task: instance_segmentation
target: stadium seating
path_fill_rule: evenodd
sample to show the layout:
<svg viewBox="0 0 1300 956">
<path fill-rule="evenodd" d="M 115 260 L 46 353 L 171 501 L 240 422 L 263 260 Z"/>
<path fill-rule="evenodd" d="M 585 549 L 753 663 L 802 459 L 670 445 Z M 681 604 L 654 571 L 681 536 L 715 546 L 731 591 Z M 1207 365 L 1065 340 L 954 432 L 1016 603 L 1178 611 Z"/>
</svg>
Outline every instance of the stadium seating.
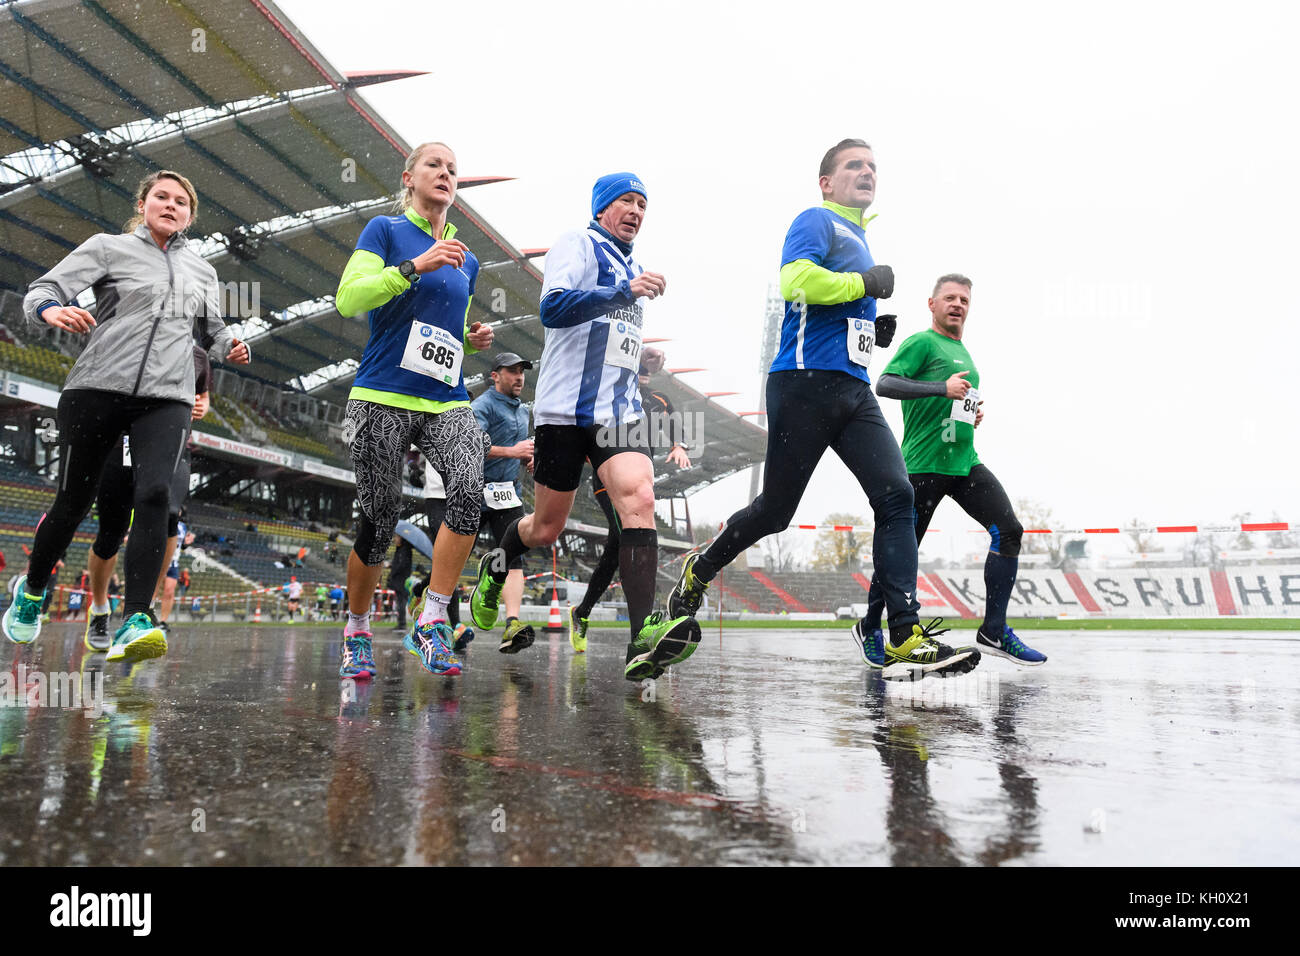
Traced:
<svg viewBox="0 0 1300 956">
<path fill-rule="evenodd" d="M 41 381 L 62 385 L 75 360 L 54 350 L 32 344 L 21 346 L 6 342 L 0 342 L 0 368 L 5 368 Z"/>
</svg>

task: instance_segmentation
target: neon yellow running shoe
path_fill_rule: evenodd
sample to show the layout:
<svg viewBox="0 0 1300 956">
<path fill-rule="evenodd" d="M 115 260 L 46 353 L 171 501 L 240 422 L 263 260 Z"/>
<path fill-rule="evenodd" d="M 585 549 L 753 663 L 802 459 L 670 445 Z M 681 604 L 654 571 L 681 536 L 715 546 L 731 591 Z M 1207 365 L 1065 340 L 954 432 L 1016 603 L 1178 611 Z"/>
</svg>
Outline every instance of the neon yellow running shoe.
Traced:
<svg viewBox="0 0 1300 956">
<path fill-rule="evenodd" d="M 667 612 L 674 619 L 684 615 L 695 616 L 710 584 L 698 580 L 694 573 L 694 568 L 701 555 L 697 553 L 691 555 L 685 560 L 679 580 L 670 593 L 667 604 Z"/>
<path fill-rule="evenodd" d="M 494 579 L 489 571 L 494 558 L 502 554 L 498 549 L 484 554 L 480 561 L 478 579 L 471 595 L 470 604 L 471 617 L 475 626 L 482 630 L 491 630 L 495 625 L 498 614 L 500 596 L 505 581 L 499 582 Z"/>
<path fill-rule="evenodd" d="M 954 676 L 969 672 L 979 664 L 981 655 L 977 647 L 969 646 L 955 649 L 934 639 L 939 634 L 946 633 L 948 629 L 936 628 L 943 618 L 936 618 L 923 628 L 919 624 L 913 625 L 913 634 L 898 646 L 887 640 L 885 646 L 886 666 L 881 673 L 884 678 L 894 680 L 918 680 L 926 676 Z"/>
<path fill-rule="evenodd" d="M 695 652 L 701 639 L 701 630 L 694 617 L 684 616 L 665 621 L 663 612 L 655 611 L 647 618 L 643 628 L 629 647 L 629 655 L 625 668 L 625 678 L 632 681 L 639 681 L 646 678 L 657 679 L 667 667 L 685 660 Z"/>
<path fill-rule="evenodd" d="M 576 653 L 585 653 L 587 648 L 587 639 L 588 619 L 576 617 L 577 607 L 571 604 L 568 609 L 569 627 L 569 638 L 571 646 Z"/>
</svg>

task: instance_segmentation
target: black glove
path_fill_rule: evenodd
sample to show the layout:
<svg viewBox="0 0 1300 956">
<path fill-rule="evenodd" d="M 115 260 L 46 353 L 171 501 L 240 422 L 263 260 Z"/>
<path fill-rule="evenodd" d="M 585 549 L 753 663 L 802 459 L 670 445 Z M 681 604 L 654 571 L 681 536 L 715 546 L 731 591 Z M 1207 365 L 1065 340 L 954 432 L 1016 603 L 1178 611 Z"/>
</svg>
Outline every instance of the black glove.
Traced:
<svg viewBox="0 0 1300 956">
<path fill-rule="evenodd" d="M 866 296 L 881 299 L 889 298 L 892 294 L 894 287 L 894 275 L 891 267 L 887 265 L 877 265 L 862 274 Z"/>
<path fill-rule="evenodd" d="M 884 348 L 889 347 L 896 330 L 897 316 L 892 314 L 877 315 L 875 322 L 875 345 Z"/>
</svg>

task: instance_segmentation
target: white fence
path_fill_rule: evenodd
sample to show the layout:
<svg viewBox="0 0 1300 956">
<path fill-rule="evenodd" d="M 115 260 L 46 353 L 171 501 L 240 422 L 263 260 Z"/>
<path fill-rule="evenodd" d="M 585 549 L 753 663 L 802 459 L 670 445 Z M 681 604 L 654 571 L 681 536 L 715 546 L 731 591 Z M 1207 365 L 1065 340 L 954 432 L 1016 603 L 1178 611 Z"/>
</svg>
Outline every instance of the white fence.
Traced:
<svg viewBox="0 0 1300 956">
<path fill-rule="evenodd" d="M 1300 564 L 1264 566 L 1228 566 L 1222 569 L 1195 568 L 1123 569 L 1082 570 L 1069 573 L 1054 569 L 1022 569 L 1018 575 L 1008 611 L 1014 617 L 1202 617 L 1243 616 L 1300 618 Z M 986 603 L 982 568 L 938 571 L 919 576 L 918 597 L 924 613 L 965 617 L 981 617 Z"/>
</svg>

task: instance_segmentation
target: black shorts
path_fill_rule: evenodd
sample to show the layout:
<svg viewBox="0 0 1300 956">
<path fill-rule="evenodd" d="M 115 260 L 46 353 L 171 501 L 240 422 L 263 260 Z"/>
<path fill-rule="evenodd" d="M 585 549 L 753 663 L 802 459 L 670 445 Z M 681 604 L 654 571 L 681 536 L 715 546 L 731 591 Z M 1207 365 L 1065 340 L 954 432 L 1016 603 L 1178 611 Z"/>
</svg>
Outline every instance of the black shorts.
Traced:
<svg viewBox="0 0 1300 956">
<path fill-rule="evenodd" d="M 650 458 L 652 454 L 645 428 L 633 424 L 620 427 L 564 425 L 538 425 L 535 430 L 535 482 L 557 492 L 574 492 L 580 483 L 584 463 L 589 460 L 594 468 L 598 468 L 615 455 L 628 452 L 640 453 Z"/>
</svg>

